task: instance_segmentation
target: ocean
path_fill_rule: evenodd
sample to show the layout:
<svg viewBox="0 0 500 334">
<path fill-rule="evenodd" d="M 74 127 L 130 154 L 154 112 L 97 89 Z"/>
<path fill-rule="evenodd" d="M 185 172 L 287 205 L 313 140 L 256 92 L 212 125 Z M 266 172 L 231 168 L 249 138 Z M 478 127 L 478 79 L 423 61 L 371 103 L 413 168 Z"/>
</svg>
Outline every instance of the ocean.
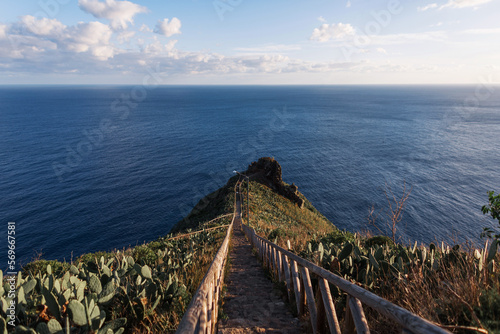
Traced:
<svg viewBox="0 0 500 334">
<path fill-rule="evenodd" d="M 338 227 L 354 232 L 369 229 L 367 217 L 371 208 L 382 209 L 388 204 L 383 191 L 386 184 L 398 195 L 405 184 L 412 189 L 402 221 L 398 226 L 398 237 L 405 242 L 485 242 L 478 237 L 484 227 L 496 227 L 494 219 L 481 214 L 481 206 L 487 203 L 487 190 L 500 191 L 500 140 L 500 87 L 469 86 L 166 86 L 147 89 L 139 86 L 0 86 L 0 195 L 1 239 L 7 241 L 8 222 L 16 222 L 16 262 L 21 265 L 40 255 L 46 259 L 72 259 L 83 253 L 137 245 L 164 235 L 205 195 L 224 185 L 234 170 L 244 171 L 251 162 L 263 156 L 275 157 L 282 166 L 283 178 L 288 183 L 294 182 L 313 205 Z M 1 241 L 0 256 L 7 262 L 7 242 Z"/>
</svg>

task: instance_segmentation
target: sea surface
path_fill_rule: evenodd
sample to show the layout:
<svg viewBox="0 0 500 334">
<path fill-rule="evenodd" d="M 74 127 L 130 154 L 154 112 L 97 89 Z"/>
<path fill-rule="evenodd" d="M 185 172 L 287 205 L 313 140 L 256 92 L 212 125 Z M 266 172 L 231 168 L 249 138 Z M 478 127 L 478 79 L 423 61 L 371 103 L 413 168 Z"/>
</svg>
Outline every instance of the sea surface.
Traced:
<svg viewBox="0 0 500 334">
<path fill-rule="evenodd" d="M 481 214 L 481 206 L 487 203 L 487 190 L 500 191 L 500 87 L 470 86 L 170 86 L 147 89 L 137 86 L 54 86 L 0 87 L 0 269 L 7 268 L 7 222 L 16 222 L 16 257 L 18 264 L 24 264 L 40 254 L 47 259 L 70 259 L 87 252 L 134 246 L 166 234 L 203 196 L 225 184 L 234 169 L 244 171 L 251 162 L 263 156 L 275 157 L 282 166 L 284 181 L 294 182 L 311 202 L 339 228 L 355 232 L 369 228 L 367 217 L 372 206 L 377 212 L 387 206 L 384 190 L 387 184 L 398 197 L 405 183 L 412 191 L 407 203 L 402 222 L 398 225 L 398 238 L 406 242 L 485 242 L 478 237 L 485 226 L 496 227 L 494 220 Z"/>
</svg>

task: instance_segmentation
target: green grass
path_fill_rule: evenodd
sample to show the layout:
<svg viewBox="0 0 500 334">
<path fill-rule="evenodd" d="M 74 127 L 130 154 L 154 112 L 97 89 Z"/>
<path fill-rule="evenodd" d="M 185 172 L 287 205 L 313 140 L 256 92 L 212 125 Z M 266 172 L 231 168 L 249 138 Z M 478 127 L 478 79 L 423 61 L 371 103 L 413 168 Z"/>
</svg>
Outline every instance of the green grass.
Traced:
<svg viewBox="0 0 500 334">
<path fill-rule="evenodd" d="M 300 192 L 299 195 L 304 201 L 304 205 L 302 209 L 286 198 L 278 194 L 268 187 L 257 182 L 251 180 L 249 197 L 250 205 L 250 219 L 251 225 L 256 231 L 260 235 L 272 241 L 276 241 L 280 246 L 286 246 L 288 239 L 294 249 L 302 249 L 307 241 L 312 238 L 314 239 L 322 237 L 332 233 L 340 233 L 337 228 L 316 209 Z M 246 212 L 246 200 L 242 211 Z"/>
</svg>

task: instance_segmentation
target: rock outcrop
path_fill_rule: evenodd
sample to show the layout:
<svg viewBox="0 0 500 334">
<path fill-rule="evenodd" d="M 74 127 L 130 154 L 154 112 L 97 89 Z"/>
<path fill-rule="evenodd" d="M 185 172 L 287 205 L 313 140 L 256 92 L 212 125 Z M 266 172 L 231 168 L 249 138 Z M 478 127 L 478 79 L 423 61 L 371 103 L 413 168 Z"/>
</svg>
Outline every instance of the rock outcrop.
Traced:
<svg viewBox="0 0 500 334">
<path fill-rule="evenodd" d="M 275 191 L 282 196 L 290 200 L 296 204 L 302 209 L 304 205 L 304 200 L 299 197 L 298 188 L 295 184 L 289 185 L 285 184 L 282 179 L 282 173 L 280 164 L 273 158 L 268 157 L 264 157 L 250 164 L 245 174 L 253 180 L 257 181 L 267 186 Z"/>
</svg>

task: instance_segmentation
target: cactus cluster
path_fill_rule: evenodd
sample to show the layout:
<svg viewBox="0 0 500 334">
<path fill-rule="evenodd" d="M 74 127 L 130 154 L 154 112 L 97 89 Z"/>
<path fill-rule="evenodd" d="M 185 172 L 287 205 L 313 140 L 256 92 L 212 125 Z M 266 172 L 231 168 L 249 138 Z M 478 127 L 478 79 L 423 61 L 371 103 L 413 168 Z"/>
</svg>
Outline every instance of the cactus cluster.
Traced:
<svg viewBox="0 0 500 334">
<path fill-rule="evenodd" d="M 182 299 L 182 305 L 189 303 L 192 293 L 197 287 L 188 272 L 189 268 L 194 267 L 195 259 L 209 250 L 218 248 L 224 236 L 224 228 L 219 231 L 198 233 L 186 238 L 174 240 L 163 238 L 142 247 L 142 251 L 129 250 L 124 252 L 115 251 L 114 256 L 107 259 L 103 256 L 86 261 L 76 261 L 66 270 L 54 274 L 50 264 L 43 270 L 27 273 L 19 272 L 16 281 L 16 296 L 9 296 L 10 287 L 0 270 L 0 334 L 5 334 L 14 329 L 8 325 L 7 309 L 14 297 L 17 305 L 15 311 L 15 333 L 95 333 L 99 334 L 122 333 L 128 328 L 136 328 L 141 324 L 154 322 L 145 320 L 159 312 L 163 314 L 174 308 L 177 313 L 182 307 L 177 306 L 176 302 Z M 144 256 L 144 248 L 149 256 Z"/>
<path fill-rule="evenodd" d="M 359 237 L 352 241 L 345 241 L 341 243 L 325 243 L 312 241 L 307 244 L 307 249 L 303 250 L 300 255 L 345 278 L 358 282 L 369 288 L 373 288 L 379 280 L 388 278 L 399 279 L 405 279 L 416 267 L 425 276 L 431 272 L 438 270 L 441 266 L 451 262 L 467 261 L 469 254 L 460 250 L 460 246 L 449 247 L 442 244 L 438 246 L 432 244 L 428 247 L 420 246 L 416 243 L 412 246 L 395 245 L 389 242 L 382 244 L 372 244 L 363 242 Z M 486 248 L 474 252 L 474 260 L 477 276 L 495 272 L 496 268 L 494 259 L 496 255 L 496 246 L 493 250 Z"/>
</svg>

